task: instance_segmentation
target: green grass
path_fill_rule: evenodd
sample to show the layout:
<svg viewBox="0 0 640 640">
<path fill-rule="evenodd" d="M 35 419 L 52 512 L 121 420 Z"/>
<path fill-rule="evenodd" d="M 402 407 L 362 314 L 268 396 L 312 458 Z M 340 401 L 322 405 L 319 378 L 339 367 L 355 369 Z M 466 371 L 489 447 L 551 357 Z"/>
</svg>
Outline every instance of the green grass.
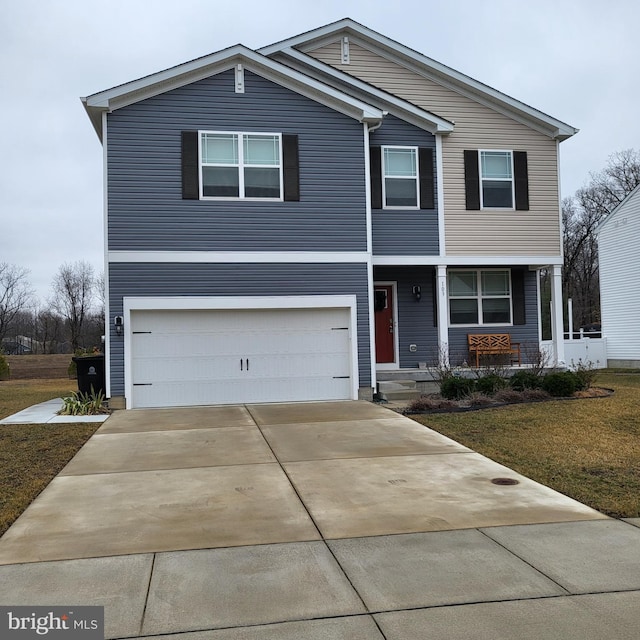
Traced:
<svg viewBox="0 0 640 640">
<path fill-rule="evenodd" d="M 415 420 L 531 478 L 613 517 L 640 517 L 640 373 L 618 373 L 605 371 L 598 374 L 595 385 L 615 389 L 612 397 L 554 401 L 489 409 L 475 412 L 414 416 Z"/>
<path fill-rule="evenodd" d="M 100 425 L 95 423 L 72 423 L 74 424 L 16 425 L 0 425 L 0 536 L 4 533 L 13 522 L 68 462 Z M 33 405 L 54 398 L 69 394 L 76 386 L 75 381 L 62 379 L 45 379 L 41 380 L 13 380 L 0 382 L 0 419 Z"/>
</svg>

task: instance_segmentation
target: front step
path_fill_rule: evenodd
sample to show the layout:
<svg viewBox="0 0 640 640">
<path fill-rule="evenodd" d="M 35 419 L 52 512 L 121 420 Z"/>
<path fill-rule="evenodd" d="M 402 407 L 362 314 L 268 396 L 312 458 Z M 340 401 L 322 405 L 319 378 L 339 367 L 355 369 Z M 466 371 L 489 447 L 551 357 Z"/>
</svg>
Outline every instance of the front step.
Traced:
<svg viewBox="0 0 640 640">
<path fill-rule="evenodd" d="M 378 384 L 378 395 L 379 399 L 387 401 L 401 401 L 412 400 L 421 396 L 421 392 L 418 388 L 415 380 L 395 380 L 391 381 L 380 381 Z"/>
</svg>

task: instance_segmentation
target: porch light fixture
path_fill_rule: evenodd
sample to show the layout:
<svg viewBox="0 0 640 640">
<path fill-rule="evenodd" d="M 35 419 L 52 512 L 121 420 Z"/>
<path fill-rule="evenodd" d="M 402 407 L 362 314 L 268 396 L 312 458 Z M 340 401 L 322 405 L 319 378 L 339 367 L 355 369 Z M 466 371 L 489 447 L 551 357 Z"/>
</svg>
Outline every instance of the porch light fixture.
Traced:
<svg viewBox="0 0 640 640">
<path fill-rule="evenodd" d="M 414 297 L 416 301 L 420 301 L 421 297 L 421 287 L 418 285 L 414 285 L 412 289 L 412 292 Z"/>
<path fill-rule="evenodd" d="M 123 317 L 121 316 L 116 316 L 114 317 L 114 321 L 115 331 L 117 336 L 121 336 L 123 331 Z"/>
</svg>

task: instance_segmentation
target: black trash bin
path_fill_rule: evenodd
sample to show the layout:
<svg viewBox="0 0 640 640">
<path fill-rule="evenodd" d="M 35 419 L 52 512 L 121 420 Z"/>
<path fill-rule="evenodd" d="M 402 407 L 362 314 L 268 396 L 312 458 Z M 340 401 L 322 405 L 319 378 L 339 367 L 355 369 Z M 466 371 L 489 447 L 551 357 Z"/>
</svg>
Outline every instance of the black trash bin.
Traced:
<svg viewBox="0 0 640 640">
<path fill-rule="evenodd" d="M 101 392 L 105 393 L 105 355 L 94 355 L 92 356 L 80 356 L 71 358 L 77 367 L 77 374 L 78 390 L 82 393 L 88 394 Z"/>
</svg>

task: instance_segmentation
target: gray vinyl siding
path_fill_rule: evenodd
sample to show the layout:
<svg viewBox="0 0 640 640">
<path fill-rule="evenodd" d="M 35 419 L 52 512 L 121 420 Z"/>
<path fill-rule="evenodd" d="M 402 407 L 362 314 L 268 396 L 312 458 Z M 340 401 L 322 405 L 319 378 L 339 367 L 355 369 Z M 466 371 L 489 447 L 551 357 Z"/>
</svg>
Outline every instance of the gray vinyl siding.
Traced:
<svg viewBox="0 0 640 640">
<path fill-rule="evenodd" d="M 399 362 L 400 368 L 417 368 L 419 362 L 435 363 L 438 359 L 438 343 L 437 328 L 434 324 L 434 293 L 433 289 L 435 273 L 433 267 L 375 267 L 374 272 L 374 282 L 397 282 L 397 298 L 398 314 L 397 325 L 399 349 Z M 422 296 L 420 301 L 416 301 L 412 293 L 413 286 L 420 285 Z M 409 348 L 414 343 L 417 347 L 417 352 L 411 352 Z"/>
<path fill-rule="evenodd" d="M 525 291 L 525 316 L 526 324 L 522 325 L 504 326 L 493 327 L 489 326 L 483 327 L 449 327 L 449 347 L 451 364 L 458 365 L 468 359 L 468 334 L 497 333 L 510 333 L 512 342 L 520 342 L 523 363 L 527 363 L 527 352 L 533 352 L 539 348 L 538 319 L 536 272 L 526 270 L 524 279 Z"/>
<path fill-rule="evenodd" d="M 437 202 L 438 194 L 434 183 L 435 208 L 431 210 L 394 210 L 377 209 L 372 211 L 373 255 L 439 255 L 439 245 Z M 433 166 L 434 182 L 436 181 L 435 137 L 430 133 L 403 121 L 395 116 L 387 115 L 384 120 L 382 126 L 370 135 L 370 145 L 374 146 L 395 145 L 433 148 Z"/>
<path fill-rule="evenodd" d="M 182 263 L 175 264 L 141 263 L 111 263 L 109 269 L 110 293 L 110 318 L 123 314 L 123 297 L 207 296 L 231 296 L 338 295 L 355 294 L 357 298 L 357 316 L 359 383 L 360 387 L 371 386 L 371 369 L 368 310 L 367 264 L 204 264 Z M 111 395 L 116 396 L 124 394 L 124 338 L 116 336 L 112 320 L 109 324 L 111 335 Z"/>
<path fill-rule="evenodd" d="M 234 93 L 234 71 L 229 71 L 122 108 L 108 114 L 108 241 L 110 250 L 201 251 L 366 251 L 366 212 L 363 126 L 357 121 L 250 72 L 245 71 L 245 94 Z M 219 201 L 183 200 L 181 190 L 181 134 L 182 130 L 207 130 L 286 133 L 299 135 L 300 183 L 301 202 Z"/>
</svg>

